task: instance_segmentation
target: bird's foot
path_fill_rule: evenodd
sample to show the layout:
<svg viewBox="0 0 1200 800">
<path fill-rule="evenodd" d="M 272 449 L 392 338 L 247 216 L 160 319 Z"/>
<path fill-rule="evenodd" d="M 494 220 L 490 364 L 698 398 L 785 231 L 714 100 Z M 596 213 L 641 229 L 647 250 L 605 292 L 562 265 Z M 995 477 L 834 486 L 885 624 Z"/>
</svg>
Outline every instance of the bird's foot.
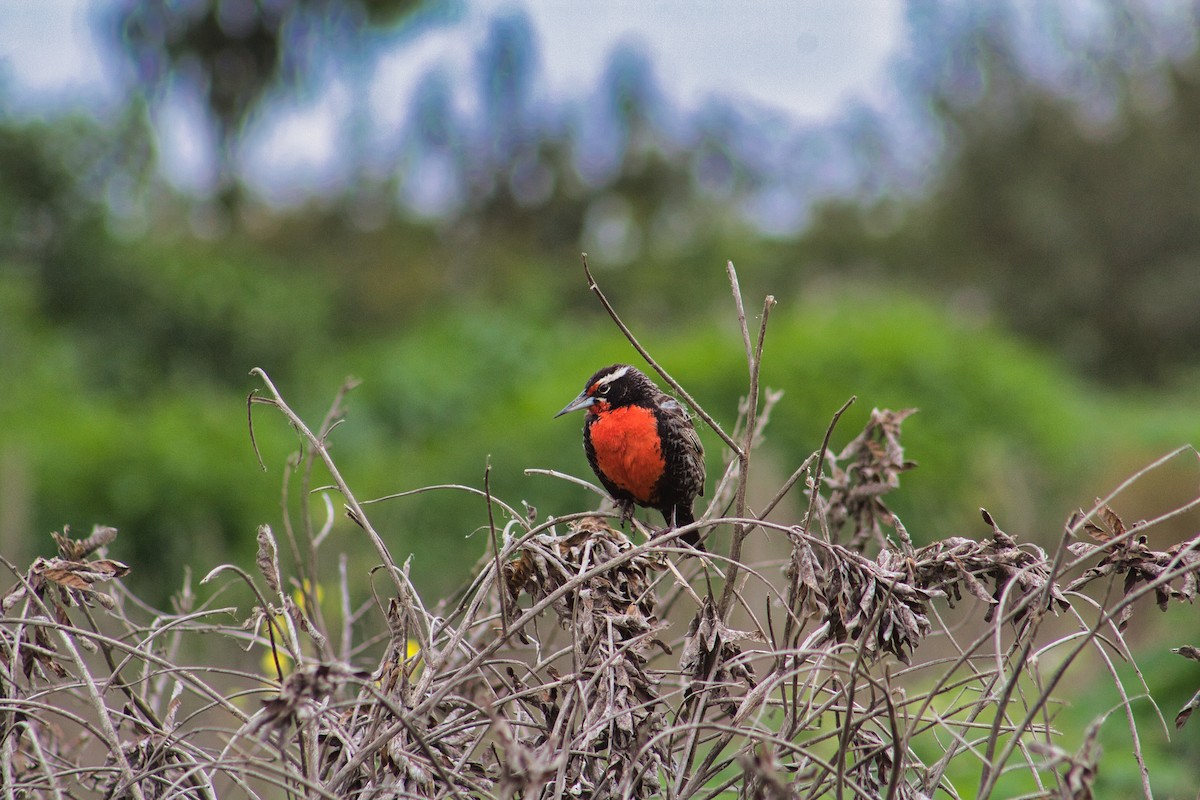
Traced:
<svg viewBox="0 0 1200 800">
<path fill-rule="evenodd" d="M 680 547 L 687 547 L 702 552 L 707 552 L 701 540 L 697 531 L 692 531 L 676 538 L 669 545 Z M 674 525 L 668 525 L 658 529 L 654 529 L 651 533 L 650 539 L 653 541 L 667 537 L 676 530 L 680 526 Z"/>
</svg>

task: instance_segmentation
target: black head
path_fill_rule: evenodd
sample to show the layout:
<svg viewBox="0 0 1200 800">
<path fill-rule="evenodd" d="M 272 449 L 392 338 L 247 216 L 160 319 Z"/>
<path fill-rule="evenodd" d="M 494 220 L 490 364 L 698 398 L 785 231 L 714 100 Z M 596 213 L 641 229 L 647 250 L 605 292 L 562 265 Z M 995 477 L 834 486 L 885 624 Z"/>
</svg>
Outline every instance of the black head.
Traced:
<svg viewBox="0 0 1200 800">
<path fill-rule="evenodd" d="M 651 403 L 658 389 L 649 378 L 636 368 L 626 364 L 616 364 L 599 370 L 589 378 L 579 396 L 559 412 L 556 416 L 560 416 L 569 412 L 586 408 L 592 413 L 616 407 Z"/>
</svg>

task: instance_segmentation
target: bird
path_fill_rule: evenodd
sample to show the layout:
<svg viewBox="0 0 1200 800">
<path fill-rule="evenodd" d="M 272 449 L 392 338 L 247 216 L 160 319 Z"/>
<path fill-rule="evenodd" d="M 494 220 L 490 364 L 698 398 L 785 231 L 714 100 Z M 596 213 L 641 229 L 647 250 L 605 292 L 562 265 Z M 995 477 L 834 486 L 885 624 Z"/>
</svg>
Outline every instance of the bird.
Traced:
<svg viewBox="0 0 1200 800">
<path fill-rule="evenodd" d="M 660 389 L 642 372 L 629 364 L 615 364 L 596 371 L 587 381 L 582 392 L 554 417 L 586 408 L 583 436 L 584 449 L 591 468 L 621 510 L 623 519 L 631 518 L 634 505 L 655 509 L 662 514 L 668 530 L 694 523 L 693 504 L 696 496 L 703 496 L 705 480 L 704 452 L 699 436 L 684 406 Z M 702 550 L 698 531 L 690 531 L 679 538 L 685 543 Z"/>
</svg>

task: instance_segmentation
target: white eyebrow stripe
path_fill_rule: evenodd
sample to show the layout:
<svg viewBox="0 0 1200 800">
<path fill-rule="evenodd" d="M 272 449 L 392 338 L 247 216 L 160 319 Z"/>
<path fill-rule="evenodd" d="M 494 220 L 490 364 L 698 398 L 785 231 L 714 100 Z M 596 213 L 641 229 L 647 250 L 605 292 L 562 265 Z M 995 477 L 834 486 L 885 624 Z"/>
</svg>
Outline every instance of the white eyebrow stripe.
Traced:
<svg viewBox="0 0 1200 800">
<path fill-rule="evenodd" d="M 609 384 L 625 376 L 631 367 L 627 365 L 599 379 L 593 385 L 597 387 Z"/>
</svg>

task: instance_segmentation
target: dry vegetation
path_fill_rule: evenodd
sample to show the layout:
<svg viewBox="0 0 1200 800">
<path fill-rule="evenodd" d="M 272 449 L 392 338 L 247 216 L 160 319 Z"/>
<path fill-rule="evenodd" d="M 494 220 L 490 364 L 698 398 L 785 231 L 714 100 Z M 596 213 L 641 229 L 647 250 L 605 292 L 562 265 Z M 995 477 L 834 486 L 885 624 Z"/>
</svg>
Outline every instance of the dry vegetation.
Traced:
<svg viewBox="0 0 1200 800">
<path fill-rule="evenodd" d="M 341 395 L 315 433 L 295 415 L 262 372 L 265 395 L 251 398 L 285 415 L 305 445 L 295 469 L 307 500 L 314 468 L 323 463 L 349 515 L 378 551 L 373 600 L 354 608 L 347 560 L 340 558 L 336 579 L 320 574 L 334 513 L 318 525 L 307 502 L 279 535 L 261 527 L 255 572 L 224 565 L 201 581 L 217 588 L 201 602 L 186 585 L 169 613 L 149 608 L 121 586 L 125 565 L 99 556 L 117 533 L 103 528 L 82 542 L 58 536 L 59 554 L 24 569 L 6 563 L 16 582 L 3 598 L 0 634 L 0 783 L 4 797 L 606 797 L 887 798 L 1032 796 L 1090 799 L 1097 772 L 1096 722 L 1087 732 L 1057 730 L 1055 692 L 1086 653 L 1107 665 L 1130 728 L 1147 798 L 1152 788 L 1128 702 L 1148 690 L 1124 685 L 1113 662 L 1133 659 L 1122 635 L 1138 598 L 1153 595 L 1160 606 L 1195 597 L 1200 535 L 1160 553 L 1149 548 L 1145 532 L 1184 509 L 1128 526 L 1103 502 L 1070 518 L 1053 553 L 1009 535 L 986 513 L 984 538 L 949 537 L 918 548 L 885 502 L 906 469 L 900 426 L 909 412 L 875 411 L 863 432 L 838 453 L 823 444 L 759 510 L 746 505 L 754 452 L 777 396 L 760 391 L 757 376 L 771 299 L 752 338 L 732 266 L 729 272 L 746 348 L 749 386 L 737 426 L 728 434 L 660 368 L 659 374 L 725 442 L 727 456 L 698 527 L 724 545 L 703 556 L 635 522 L 632 538 L 600 511 L 543 520 L 480 489 L 461 488 L 486 497 L 491 548 L 465 591 L 432 607 L 420 597 L 342 478 L 324 443 L 340 418 Z M 804 493 L 807 512 L 797 521 L 768 516 L 791 490 Z M 271 653 L 269 672 L 255 671 L 232 643 L 253 654 Z M 658 369 L 591 282 L 592 289 L 639 351 Z M 220 605 L 249 589 L 252 605 Z"/>
</svg>

